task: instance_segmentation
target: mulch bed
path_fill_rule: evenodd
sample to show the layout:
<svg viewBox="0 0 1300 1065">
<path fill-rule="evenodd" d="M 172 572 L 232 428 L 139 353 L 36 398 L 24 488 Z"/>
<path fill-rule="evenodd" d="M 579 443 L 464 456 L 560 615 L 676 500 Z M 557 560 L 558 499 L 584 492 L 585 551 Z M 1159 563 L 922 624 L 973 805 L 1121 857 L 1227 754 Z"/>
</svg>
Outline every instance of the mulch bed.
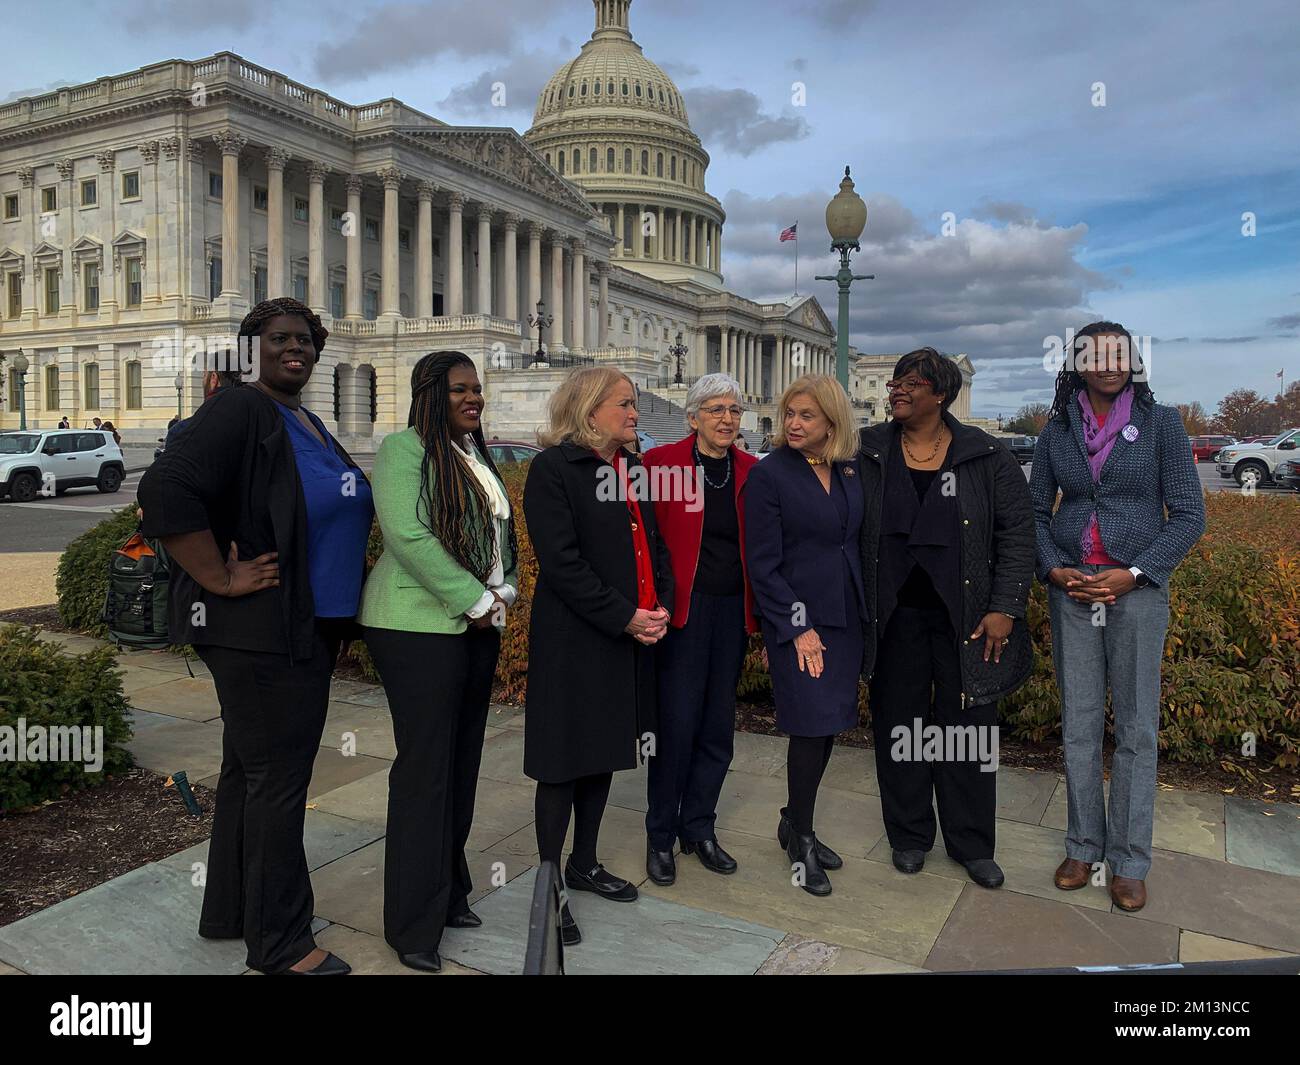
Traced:
<svg viewBox="0 0 1300 1065">
<path fill-rule="evenodd" d="M 210 837 L 214 791 L 191 785 L 203 815 L 189 815 L 175 787 L 164 787 L 167 778 L 139 768 L 105 778 L 103 783 L 26 810 L 17 810 L 0 816 L 0 927 L 154 861 L 170 856 Z"/>
</svg>

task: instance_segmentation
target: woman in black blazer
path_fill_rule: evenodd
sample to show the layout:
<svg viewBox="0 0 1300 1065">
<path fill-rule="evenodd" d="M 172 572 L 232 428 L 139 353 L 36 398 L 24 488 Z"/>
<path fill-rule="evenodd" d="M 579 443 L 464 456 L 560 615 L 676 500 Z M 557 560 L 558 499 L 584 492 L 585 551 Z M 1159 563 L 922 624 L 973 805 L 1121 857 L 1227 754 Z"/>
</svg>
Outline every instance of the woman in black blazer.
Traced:
<svg viewBox="0 0 1300 1065">
<path fill-rule="evenodd" d="M 812 895 L 829 895 L 832 886 L 824 870 L 840 868 L 842 859 L 816 838 L 812 825 L 817 791 L 833 748 L 835 735 L 855 726 L 858 720 L 858 682 L 863 652 L 864 598 L 858 542 L 864 510 L 852 413 L 843 389 L 828 375 L 807 375 L 791 383 L 779 403 L 784 418 L 770 455 L 753 469 L 744 488 L 746 515 L 746 556 L 765 643 L 774 692 L 777 727 L 790 735 L 787 768 L 789 804 L 782 811 L 777 836 L 792 863 L 802 863 L 801 886 Z"/>
<path fill-rule="evenodd" d="M 571 813 L 574 819 L 574 845 L 563 875 L 567 887 L 616 901 L 635 901 L 636 886 L 605 871 L 595 856 L 598 833 L 614 771 L 635 768 L 638 758 L 653 752 L 656 690 L 652 646 L 664 636 L 673 602 L 673 583 L 667 550 L 658 533 L 653 505 L 647 496 L 636 497 L 640 459 L 624 450 L 636 440 L 637 413 L 634 385 L 622 372 L 604 366 L 572 372 L 551 400 L 549 431 L 538 436 L 547 449 L 531 461 L 524 493 L 525 522 L 539 567 L 530 620 L 524 771 L 538 782 L 535 826 L 540 857 L 558 867 Z M 580 933 L 566 902 L 562 914 L 564 943 L 579 943 Z"/>
<path fill-rule="evenodd" d="M 255 382 L 221 389 L 204 403 L 140 481 L 144 534 L 160 538 L 173 559 L 192 580 L 170 601 L 169 634 L 175 644 L 193 644 L 214 678 L 224 727 L 222 757 L 199 934 L 206 938 L 245 938 L 248 966 L 266 973 L 332 975 L 350 972 L 346 963 L 315 945 L 311 929 L 313 897 L 303 843 L 306 798 L 327 712 L 331 676 L 340 646 L 354 627 L 373 512 L 370 484 L 325 426 L 299 402 L 328 335 L 317 315 L 297 300 L 282 298 L 258 303 L 240 324 L 240 340 L 257 338 L 259 375 Z"/>
</svg>

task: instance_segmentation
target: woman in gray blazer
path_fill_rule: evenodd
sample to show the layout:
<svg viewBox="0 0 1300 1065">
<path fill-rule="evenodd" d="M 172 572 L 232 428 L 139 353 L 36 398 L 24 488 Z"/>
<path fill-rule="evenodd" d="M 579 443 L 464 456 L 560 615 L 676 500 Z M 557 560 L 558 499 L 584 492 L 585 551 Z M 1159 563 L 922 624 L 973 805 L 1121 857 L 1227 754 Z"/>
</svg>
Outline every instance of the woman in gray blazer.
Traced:
<svg viewBox="0 0 1300 1065">
<path fill-rule="evenodd" d="M 1030 485 L 1035 511 L 1038 576 L 1048 586 L 1055 670 L 1060 691 L 1068 805 L 1066 857 L 1054 875 L 1060 890 L 1082 889 L 1090 880 L 1093 865 L 1104 860 L 1111 866 L 1111 900 L 1123 910 L 1138 911 L 1146 902 L 1145 878 L 1150 868 L 1160 707 L 1160 669 L 1169 614 L 1169 578 L 1205 529 L 1204 497 L 1179 411 L 1156 403 L 1129 332 L 1117 323 L 1095 322 L 1078 332 L 1057 378 L 1055 401 L 1035 449 Z M 1115 744 L 1108 811 L 1103 794 L 1102 747 L 1108 686 L 1114 713 Z M 1058 487 L 1063 498 L 1054 515 Z"/>
</svg>

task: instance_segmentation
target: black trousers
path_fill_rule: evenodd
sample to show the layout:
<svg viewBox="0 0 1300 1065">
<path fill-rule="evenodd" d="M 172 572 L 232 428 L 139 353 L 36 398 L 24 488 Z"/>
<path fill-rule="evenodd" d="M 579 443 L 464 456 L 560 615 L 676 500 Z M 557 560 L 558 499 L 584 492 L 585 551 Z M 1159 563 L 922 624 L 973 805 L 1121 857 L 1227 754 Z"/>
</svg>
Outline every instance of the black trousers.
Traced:
<svg viewBox="0 0 1300 1065">
<path fill-rule="evenodd" d="M 397 754 L 389 774 L 389 794 L 385 851 L 384 908 L 385 939 L 399 954 L 438 950 L 448 916 L 467 912 L 472 883 L 464 850 L 471 831 L 484 735 L 500 641 L 499 630 L 471 628 L 459 635 L 421 633 L 366 627 L 364 638 L 384 683 L 393 723 Z"/>
<path fill-rule="evenodd" d="M 876 670 L 870 686 L 870 703 L 883 817 L 892 849 L 929 851 L 934 845 L 936 828 L 933 803 L 936 796 L 947 854 L 959 862 L 994 857 L 997 772 L 983 772 L 977 757 L 952 758 L 950 749 L 938 761 L 912 758 L 921 744 L 914 741 L 917 718 L 925 726 L 976 726 L 980 729 L 997 729 L 997 703 L 962 707 L 960 664 L 955 637 L 946 609 L 922 609 L 898 606 L 889 619 L 878 650 Z"/>
<path fill-rule="evenodd" d="M 736 689 L 741 673 L 746 647 L 743 595 L 717 596 L 693 591 L 687 624 L 679 630 L 670 628 L 657 650 L 658 722 L 655 751 L 648 763 L 647 837 L 653 850 L 672 850 L 676 838 L 693 843 L 715 837 L 716 807 L 734 751 Z"/>
<path fill-rule="evenodd" d="M 213 676 L 224 722 L 222 755 L 199 932 L 202 936 L 245 939 L 248 967 L 270 974 L 289 968 L 316 948 L 311 931 L 314 901 L 303 843 L 306 797 L 326 718 L 331 677 L 340 639 L 327 621 L 318 622 L 311 659 L 290 663 L 288 655 L 255 652 L 208 645 L 195 646 Z"/>
</svg>

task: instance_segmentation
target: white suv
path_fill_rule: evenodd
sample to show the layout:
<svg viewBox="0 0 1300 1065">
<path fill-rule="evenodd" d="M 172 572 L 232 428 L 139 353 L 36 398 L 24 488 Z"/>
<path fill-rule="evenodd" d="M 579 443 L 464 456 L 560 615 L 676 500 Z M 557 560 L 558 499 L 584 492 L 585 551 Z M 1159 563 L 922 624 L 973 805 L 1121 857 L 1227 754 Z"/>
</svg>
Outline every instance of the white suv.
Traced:
<svg viewBox="0 0 1300 1065">
<path fill-rule="evenodd" d="M 29 502 L 40 496 L 54 496 L 72 487 L 93 486 L 103 493 L 117 493 L 125 474 L 124 458 L 111 433 L 99 430 L 31 430 L 0 432 L 0 497 L 7 495 L 13 502 Z"/>
<path fill-rule="evenodd" d="M 1249 444 L 1234 444 L 1223 448 L 1218 454 L 1217 469 L 1222 478 L 1233 478 L 1240 486 L 1250 482 L 1260 485 L 1273 479 L 1275 470 L 1280 474 L 1280 466 L 1297 457 L 1297 450 L 1300 446 L 1300 428 L 1291 428 L 1266 441 Z"/>
</svg>

